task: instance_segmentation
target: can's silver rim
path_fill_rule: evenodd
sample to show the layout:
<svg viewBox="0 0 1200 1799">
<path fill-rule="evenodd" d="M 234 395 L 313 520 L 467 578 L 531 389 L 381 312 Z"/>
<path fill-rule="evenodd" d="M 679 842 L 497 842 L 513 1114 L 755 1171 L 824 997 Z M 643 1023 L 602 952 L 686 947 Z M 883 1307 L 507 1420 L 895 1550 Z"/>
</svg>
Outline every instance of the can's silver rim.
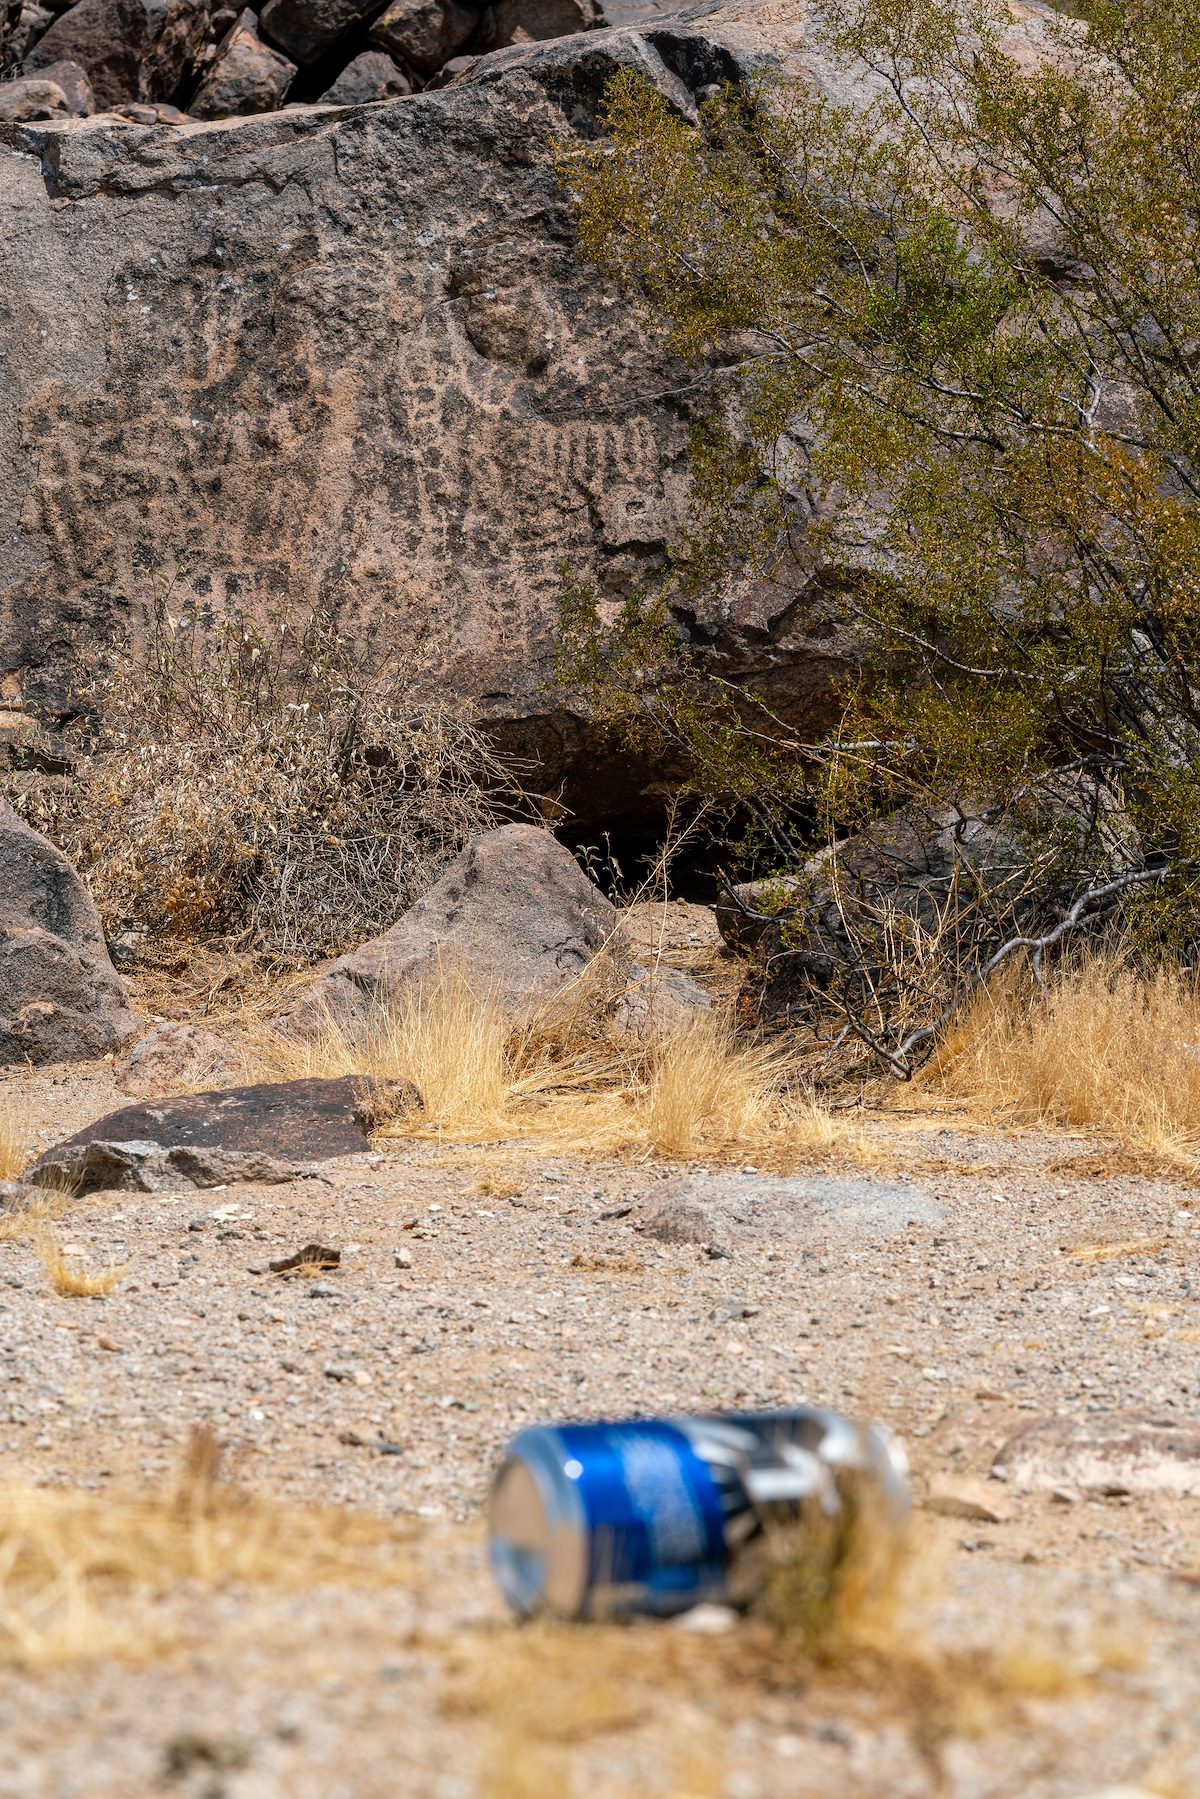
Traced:
<svg viewBox="0 0 1200 1799">
<path fill-rule="evenodd" d="M 489 1503 L 489 1555 L 493 1573 L 508 1603 L 519 1616 L 529 1617 L 546 1610 L 565 1618 L 581 1618 L 587 1602 L 589 1538 L 579 1489 L 565 1471 L 565 1457 L 555 1432 L 540 1430 L 517 1435 L 494 1480 Z"/>
</svg>

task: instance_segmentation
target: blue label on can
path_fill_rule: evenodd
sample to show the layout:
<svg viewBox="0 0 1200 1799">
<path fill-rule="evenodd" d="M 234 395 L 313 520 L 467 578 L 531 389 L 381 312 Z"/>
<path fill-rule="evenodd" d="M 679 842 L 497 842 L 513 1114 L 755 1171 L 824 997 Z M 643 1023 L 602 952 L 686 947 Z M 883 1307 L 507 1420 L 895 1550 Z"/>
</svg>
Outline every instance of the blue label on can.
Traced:
<svg viewBox="0 0 1200 1799">
<path fill-rule="evenodd" d="M 555 1433 L 562 1448 L 564 1474 L 575 1483 L 588 1525 L 588 1588 L 594 1610 L 602 1610 L 607 1599 L 626 1609 L 631 1601 L 640 1609 L 671 1611 L 721 1593 L 727 1559 L 721 1498 L 708 1467 L 681 1430 L 659 1421 L 633 1421 L 617 1425 L 559 1426 Z"/>
</svg>

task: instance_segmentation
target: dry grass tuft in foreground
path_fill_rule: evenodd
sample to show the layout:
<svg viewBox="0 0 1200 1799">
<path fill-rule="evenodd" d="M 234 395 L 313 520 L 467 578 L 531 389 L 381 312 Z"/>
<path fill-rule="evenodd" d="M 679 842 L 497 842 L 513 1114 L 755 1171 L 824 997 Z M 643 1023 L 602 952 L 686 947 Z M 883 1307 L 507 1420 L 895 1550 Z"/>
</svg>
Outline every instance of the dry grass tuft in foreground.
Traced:
<svg viewBox="0 0 1200 1799">
<path fill-rule="evenodd" d="M 41 1229 L 34 1234 L 34 1244 L 53 1291 L 60 1297 L 77 1298 L 105 1297 L 112 1293 L 129 1270 L 129 1264 L 113 1265 L 102 1271 L 91 1271 L 79 1256 L 67 1256 L 53 1230 Z"/>
<path fill-rule="evenodd" d="M 379 1121 L 385 1135 L 455 1141 L 536 1140 L 567 1152 L 650 1155 L 672 1160 L 750 1153 L 788 1162 L 805 1153 L 838 1154 L 874 1166 L 881 1154 L 859 1127 L 844 1124 L 815 1101 L 788 1046 L 740 1037 L 727 1014 L 715 1010 L 647 1041 L 613 1037 L 603 1029 L 603 969 L 590 972 L 552 1001 L 513 1023 L 495 996 L 477 991 L 458 971 L 448 970 L 358 1031 L 349 1031 L 331 1015 L 317 1034 L 303 1043 L 259 1037 L 263 1066 L 290 1075 L 360 1075 L 417 1091 L 421 1103 Z"/>
<path fill-rule="evenodd" d="M 65 1202 L 66 1196 L 52 1189 L 22 1200 L 11 1209 L 0 1212 L 0 1243 L 21 1242 L 34 1237 L 46 1228 L 49 1221 L 57 1217 Z"/>
<path fill-rule="evenodd" d="M 23 1119 L 10 1111 L 0 1116 L 0 1181 L 12 1181 L 18 1179 L 30 1159 L 31 1151 L 28 1127 Z"/>
<path fill-rule="evenodd" d="M 444 1714 L 492 1729 L 494 1782 L 483 1789 L 490 1799 L 550 1799 L 574 1790 L 570 1777 L 575 1754 L 611 1734 L 645 1729 L 654 1735 L 667 1706 L 683 1703 L 702 1734 L 688 1738 L 699 1759 L 685 1770 L 681 1764 L 668 1791 L 681 1797 L 725 1791 L 725 1772 L 743 1722 L 780 1699 L 804 1693 L 812 1710 L 845 1709 L 906 1737 L 929 1769 L 931 1791 L 950 1791 L 943 1750 L 956 1737 L 1015 1725 L 1025 1701 L 1060 1699 L 1112 1664 L 1099 1639 L 1068 1648 L 1041 1618 L 1021 1618 L 995 1651 L 975 1646 L 947 1647 L 930 1632 L 940 1610 L 949 1539 L 917 1519 L 888 1568 L 852 1557 L 831 1571 L 819 1542 L 778 1539 L 771 1551 L 763 1603 L 722 1635 L 701 1635 L 644 1620 L 580 1627 L 540 1619 L 505 1635 L 501 1654 L 494 1632 L 459 1637 L 446 1644 Z M 649 1791 L 612 1776 L 601 1789 L 625 1799 Z"/>
<path fill-rule="evenodd" d="M 872 1479 L 843 1476 L 840 1482 L 844 1512 L 831 1517 L 814 1501 L 796 1523 L 768 1530 L 743 1558 L 746 1576 L 751 1583 L 755 1610 L 771 1623 L 780 1636 L 820 1663 L 835 1663 L 848 1652 L 869 1648 L 892 1654 L 903 1640 L 902 1620 L 920 1583 L 930 1584 L 932 1562 L 918 1550 L 918 1538 L 911 1519 L 899 1521 Z"/>
<path fill-rule="evenodd" d="M 948 1031 L 920 1083 L 1017 1122 L 1111 1132 L 1136 1151 L 1185 1164 L 1200 1165 L 1200 987 L 1184 974 L 1166 970 L 1144 977 L 1113 957 L 1098 955 L 1062 968 L 1043 991 L 1023 992 L 1011 976 L 981 994 Z"/>
<path fill-rule="evenodd" d="M 410 1579 L 412 1571 L 395 1522 L 334 1508 L 286 1508 L 260 1499 L 220 1480 L 214 1439 L 202 1430 L 193 1434 L 175 1487 L 137 1497 L 0 1484 L 0 1662 L 36 1668 L 99 1655 L 140 1657 L 164 1646 L 160 1599 L 186 1581 L 212 1587 L 227 1584 L 305 1590 L 321 1586 L 356 1586 Z"/>
</svg>

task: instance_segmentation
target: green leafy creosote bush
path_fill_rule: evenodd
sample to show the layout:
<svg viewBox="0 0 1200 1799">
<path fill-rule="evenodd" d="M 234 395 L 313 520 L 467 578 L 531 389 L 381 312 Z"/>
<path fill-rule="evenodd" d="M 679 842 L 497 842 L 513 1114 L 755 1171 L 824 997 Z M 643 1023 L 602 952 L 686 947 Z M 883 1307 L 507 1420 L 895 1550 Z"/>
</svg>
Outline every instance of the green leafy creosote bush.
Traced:
<svg viewBox="0 0 1200 1799">
<path fill-rule="evenodd" d="M 1200 195 L 1194 168 L 1200 117 L 1200 17 L 1172 0 L 1083 0 L 1067 14 L 1015 13 L 999 0 L 830 0 L 811 27 L 830 62 L 856 74 L 851 88 L 770 75 L 711 97 L 689 121 L 631 70 L 610 84 L 606 136 L 562 155 L 584 252 L 628 284 L 710 395 L 692 434 L 692 518 L 666 581 L 606 619 L 584 586 L 569 585 L 562 671 L 620 731 L 669 743 L 692 785 L 753 817 L 760 860 L 793 874 L 814 850 L 901 808 L 992 807 L 1044 847 L 1042 820 L 1073 780 L 1084 810 L 1120 808 L 1127 823 L 1118 866 L 1098 867 L 1087 830 L 1064 830 L 1065 861 L 1021 918 L 1002 904 L 975 947 L 984 958 L 1021 928 L 1043 931 L 1069 915 L 1081 931 L 1122 911 L 1148 946 L 1188 951 L 1200 938 Z M 820 592 L 867 647 L 861 676 L 845 685 L 838 730 L 803 743 L 748 682 L 727 682 L 676 626 L 698 592 L 718 615 L 751 579 Z"/>
</svg>

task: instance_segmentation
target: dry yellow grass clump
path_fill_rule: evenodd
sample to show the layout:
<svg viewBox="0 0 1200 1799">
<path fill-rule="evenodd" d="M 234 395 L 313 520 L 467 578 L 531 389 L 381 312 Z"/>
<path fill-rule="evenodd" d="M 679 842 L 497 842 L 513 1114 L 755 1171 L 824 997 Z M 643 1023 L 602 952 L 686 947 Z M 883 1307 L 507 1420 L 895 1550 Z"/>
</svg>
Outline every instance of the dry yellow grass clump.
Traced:
<svg viewBox="0 0 1200 1799">
<path fill-rule="evenodd" d="M 436 979 L 375 1016 L 366 1028 L 348 1031 L 333 1015 L 303 1044 L 259 1037 L 263 1065 L 291 1074 L 330 1075 L 357 1073 L 376 1081 L 401 1083 L 421 1096 L 419 1106 L 399 1109 L 381 1125 L 386 1134 L 463 1141 L 533 1138 L 588 1155 L 639 1153 L 675 1160 L 751 1153 L 793 1157 L 803 1152 L 840 1153 L 860 1162 L 875 1162 L 879 1154 L 857 1126 L 847 1126 L 815 1101 L 789 1045 L 743 1038 L 720 1008 L 643 1040 L 616 1037 L 605 1030 L 600 973 L 586 976 L 553 1001 L 514 1023 L 496 996 L 477 989 L 458 971 L 442 970 Z"/>
<path fill-rule="evenodd" d="M 138 1656 L 162 1649 L 164 1626 L 157 1602 L 184 1582 L 303 1590 L 324 1585 L 358 1586 L 410 1580 L 414 1570 L 395 1522 L 336 1508 L 291 1508 L 265 1501 L 219 1479 L 215 1441 L 206 1431 L 194 1432 L 175 1486 L 141 1495 L 101 1494 L 0 1483 L 0 1662 L 37 1668 L 96 1655 Z"/>
<path fill-rule="evenodd" d="M 947 1032 L 937 1054 L 921 1078 L 923 1084 L 1019 1122 L 1098 1130 L 1115 1134 L 1131 1146 L 1154 1155 L 1192 1160 L 1200 1157 L 1200 987 L 1188 976 L 1170 969 L 1143 976 L 1114 957 L 1097 955 L 1065 967 L 1043 990 L 1030 993 L 1010 978 L 983 992 Z"/>
<path fill-rule="evenodd" d="M 0 1243 L 32 1241 L 54 1292 L 62 1297 L 100 1297 L 112 1292 L 127 1270 L 113 1265 L 102 1271 L 88 1269 L 82 1257 L 66 1254 L 51 1225 L 67 1196 L 61 1191 L 46 1189 L 32 1195 L 27 1193 L 9 1209 L 0 1210 Z M 0 1120 L 0 1180 L 17 1178 L 30 1160 L 29 1127 L 10 1113 Z"/>
<path fill-rule="evenodd" d="M 32 1198 L 24 1199 L 11 1210 L 0 1212 L 0 1244 L 8 1242 L 21 1242 L 36 1236 L 61 1209 L 65 1199 L 65 1195 L 49 1190 Z"/>
<path fill-rule="evenodd" d="M 34 1233 L 34 1244 L 52 1289 L 61 1298 L 105 1297 L 112 1293 L 129 1269 L 129 1264 L 121 1265 L 110 1264 L 105 1270 L 91 1270 L 81 1255 L 66 1252 L 57 1237 L 51 1230 L 42 1229 Z"/>
<path fill-rule="evenodd" d="M 29 1128 L 25 1121 L 14 1112 L 8 1111 L 0 1114 L 0 1181 L 11 1181 L 17 1179 L 29 1160 L 31 1152 Z"/>
</svg>

